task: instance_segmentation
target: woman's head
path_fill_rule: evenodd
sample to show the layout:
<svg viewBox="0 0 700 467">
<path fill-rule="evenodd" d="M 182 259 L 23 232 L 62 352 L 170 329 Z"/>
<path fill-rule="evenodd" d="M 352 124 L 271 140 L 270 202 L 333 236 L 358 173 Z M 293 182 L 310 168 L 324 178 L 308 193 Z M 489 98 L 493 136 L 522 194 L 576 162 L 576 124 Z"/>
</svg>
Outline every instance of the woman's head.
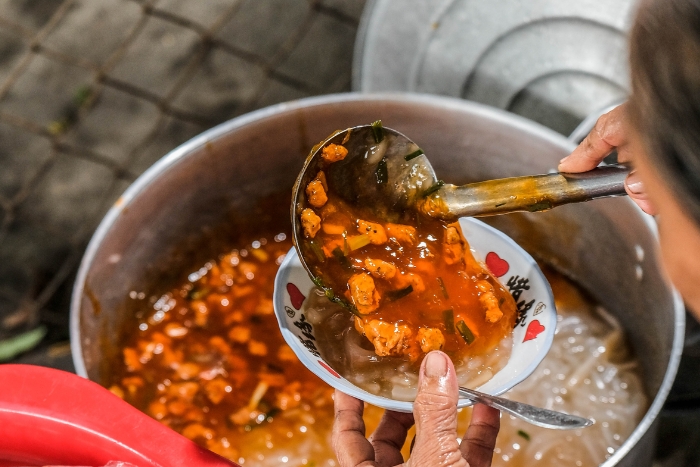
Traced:
<svg viewBox="0 0 700 467">
<path fill-rule="evenodd" d="M 688 304 L 700 315 L 700 0 L 642 0 L 631 36 L 630 52 L 631 60 L 632 94 L 628 108 L 637 147 L 635 152 L 645 154 L 636 163 L 649 195 L 659 214 L 662 255 L 669 274 Z"/>
</svg>

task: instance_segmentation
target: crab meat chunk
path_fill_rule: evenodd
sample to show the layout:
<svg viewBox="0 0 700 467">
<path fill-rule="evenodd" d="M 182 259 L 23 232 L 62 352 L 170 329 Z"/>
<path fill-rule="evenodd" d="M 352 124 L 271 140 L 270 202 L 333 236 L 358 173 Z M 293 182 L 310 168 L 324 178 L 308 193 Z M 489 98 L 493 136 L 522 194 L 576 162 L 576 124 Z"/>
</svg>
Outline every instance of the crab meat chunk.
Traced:
<svg viewBox="0 0 700 467">
<path fill-rule="evenodd" d="M 330 144 L 323 148 L 322 153 L 322 158 L 327 161 L 332 163 L 343 160 L 348 154 L 348 150 L 344 147 L 340 145 Z"/>
<path fill-rule="evenodd" d="M 301 220 L 302 226 L 304 230 L 305 237 L 310 238 L 314 238 L 316 234 L 319 230 L 321 226 L 321 219 L 313 210 L 309 208 L 305 208 L 302 212 L 301 216 Z"/>
<path fill-rule="evenodd" d="M 366 273 L 359 273 L 352 276 L 349 280 L 349 295 L 358 312 L 363 315 L 368 314 L 376 310 L 379 306 L 380 297 L 379 293 L 376 289 L 374 281 L 370 275 Z"/>
<path fill-rule="evenodd" d="M 370 222 L 362 220 L 358 220 L 358 233 L 366 235 L 370 238 L 370 242 L 375 245 L 380 245 L 386 243 L 388 239 L 385 229 L 383 228 L 381 224 L 375 223 Z"/>
<path fill-rule="evenodd" d="M 476 285 L 480 292 L 479 299 L 480 303 L 486 310 L 485 318 L 487 322 L 494 323 L 502 319 L 503 313 L 500 307 L 499 301 L 495 294 L 493 286 L 487 280 L 478 280 Z"/>
<path fill-rule="evenodd" d="M 386 223 L 385 228 L 387 233 L 390 238 L 395 238 L 400 244 L 405 245 L 411 245 L 415 244 L 417 236 L 415 228 L 410 226 L 400 224 Z"/>
<path fill-rule="evenodd" d="M 375 346 L 375 353 L 379 356 L 396 356 L 409 355 L 413 349 L 411 336 L 412 338 L 413 333 L 410 327 L 404 324 L 395 323 L 391 323 L 374 319 L 365 322 L 356 316 L 356 329 L 365 336 Z"/>
<path fill-rule="evenodd" d="M 445 231 L 444 236 L 443 251 L 444 255 L 443 256 L 446 263 L 450 265 L 455 264 L 463 260 L 465 256 L 465 244 L 460 231 L 457 226 L 448 226 Z"/>
<path fill-rule="evenodd" d="M 325 205 L 328 200 L 327 191 L 327 185 L 325 179 L 325 175 L 322 171 L 317 174 L 317 177 L 308 184 L 305 191 L 306 193 L 308 202 L 313 206 L 319 208 Z"/>
<path fill-rule="evenodd" d="M 441 350 L 445 343 L 445 339 L 441 331 L 435 328 L 420 328 L 417 333 L 417 339 L 422 351 L 427 353 L 433 350 Z"/>
<path fill-rule="evenodd" d="M 422 278 L 418 275 L 413 273 L 400 273 L 395 276 L 393 281 L 393 285 L 398 289 L 404 289 L 410 285 L 415 293 L 422 293 L 425 289 L 425 285 Z"/>
<path fill-rule="evenodd" d="M 367 258 L 365 261 L 365 266 L 372 276 L 376 278 L 383 279 L 392 279 L 396 275 L 397 269 L 395 265 L 389 262 L 383 261 L 383 260 Z"/>
</svg>

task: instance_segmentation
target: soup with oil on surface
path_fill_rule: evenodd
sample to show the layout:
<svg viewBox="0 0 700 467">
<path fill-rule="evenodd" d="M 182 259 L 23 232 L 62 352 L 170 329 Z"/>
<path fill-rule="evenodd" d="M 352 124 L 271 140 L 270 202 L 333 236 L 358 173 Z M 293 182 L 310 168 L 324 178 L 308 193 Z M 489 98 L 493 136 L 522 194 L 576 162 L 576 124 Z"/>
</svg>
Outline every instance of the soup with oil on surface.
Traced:
<svg viewBox="0 0 700 467">
<path fill-rule="evenodd" d="M 351 380 L 369 392 L 400 400 L 412 400 L 416 393 L 391 383 L 395 379 L 415 381 L 422 359 L 430 350 L 443 350 L 463 370 L 460 374 L 482 384 L 507 363 L 512 343 L 512 331 L 516 317 L 516 303 L 506 289 L 486 267 L 475 260 L 458 223 L 449 224 L 424 215 L 414 208 L 395 212 L 377 212 L 376 206 L 347 187 L 347 167 L 376 173 L 376 197 L 392 189 L 388 182 L 386 158 L 381 156 L 392 144 L 394 135 L 382 133 L 381 126 L 377 126 L 378 133 L 366 136 L 366 144 L 354 144 L 349 150 L 342 144 L 329 143 L 323 146 L 317 172 L 312 180 L 306 184 L 303 204 L 296 208 L 303 234 L 298 246 L 321 292 L 311 298 L 311 317 L 326 350 L 325 357 L 336 370 L 353 375 Z M 422 151 L 407 146 L 398 168 L 392 165 L 391 170 L 411 171 Z M 422 199 L 435 190 L 427 186 L 418 197 Z"/>
<path fill-rule="evenodd" d="M 331 448 L 330 439 L 333 416 L 332 389 L 305 368 L 285 344 L 270 306 L 275 274 L 282 257 L 292 247 L 287 233 L 262 232 L 193 271 L 185 282 L 158 296 L 147 298 L 134 291 L 130 296 L 141 304 L 136 321 L 130 322 L 119 358 L 112 362 L 108 388 L 131 404 L 199 444 L 241 464 L 268 466 L 336 466 L 337 462 Z M 595 426 L 571 434 L 539 429 L 504 415 L 493 465 L 530 465 L 596 466 L 623 444 L 642 416 L 648 405 L 635 360 L 631 358 L 618 323 L 608 318 L 569 281 L 547 270 L 560 316 L 552 350 L 532 376 L 506 395 L 516 400 L 596 418 Z M 383 411 L 368 405 L 365 410 L 367 433 L 373 432 Z M 467 428 L 469 409 L 460 413 L 460 434 Z M 409 436 L 403 452 L 407 456 L 413 431 Z"/>
</svg>

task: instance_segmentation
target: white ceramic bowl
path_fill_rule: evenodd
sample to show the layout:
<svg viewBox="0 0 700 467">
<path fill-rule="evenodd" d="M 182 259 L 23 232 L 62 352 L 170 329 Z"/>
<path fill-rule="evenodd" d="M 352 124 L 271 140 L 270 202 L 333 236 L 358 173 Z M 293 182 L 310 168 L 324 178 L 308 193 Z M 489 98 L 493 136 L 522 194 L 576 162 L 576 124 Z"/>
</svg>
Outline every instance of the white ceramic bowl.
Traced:
<svg viewBox="0 0 700 467">
<path fill-rule="evenodd" d="M 513 333 L 513 347 L 508 363 L 487 382 L 476 389 L 491 395 L 500 395 L 527 378 L 544 358 L 551 346 L 556 326 L 556 311 L 550 286 L 534 259 L 510 238 L 503 233 L 473 218 L 460 218 L 459 223 L 476 259 L 486 264 L 494 275 L 511 291 L 518 305 L 518 318 Z M 273 302 L 276 315 L 284 338 L 304 365 L 332 387 L 374 405 L 387 409 L 402 412 L 412 412 L 412 402 L 398 401 L 372 394 L 358 387 L 343 377 L 324 361 L 315 345 L 314 327 L 305 320 L 306 299 L 315 287 L 301 263 L 295 249 L 291 249 L 281 265 L 276 277 Z M 472 404 L 471 400 L 461 399 L 458 406 L 465 407 Z"/>
</svg>

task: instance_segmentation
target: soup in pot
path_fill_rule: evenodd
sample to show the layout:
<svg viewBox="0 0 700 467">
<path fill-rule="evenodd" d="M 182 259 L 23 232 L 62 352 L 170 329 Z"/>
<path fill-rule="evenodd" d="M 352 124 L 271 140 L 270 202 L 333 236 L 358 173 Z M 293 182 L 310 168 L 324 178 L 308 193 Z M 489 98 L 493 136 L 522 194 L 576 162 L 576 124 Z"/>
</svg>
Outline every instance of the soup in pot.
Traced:
<svg viewBox="0 0 700 467">
<path fill-rule="evenodd" d="M 131 298 L 141 304 L 135 321 L 130 322 L 120 357 L 111 363 L 110 390 L 136 407 L 194 441 L 238 463 L 266 466 L 337 466 L 330 442 L 333 413 L 332 389 L 306 369 L 284 343 L 271 307 L 273 282 L 279 263 L 292 246 L 287 232 L 262 232 L 239 243 L 238 247 L 192 271 L 187 280 L 163 294 L 150 299 L 132 291 Z M 546 271 L 554 292 L 560 320 L 552 349 L 534 374 L 507 394 L 515 400 L 594 418 L 597 424 L 581 431 L 561 432 L 537 428 L 504 415 L 493 465 L 596 466 L 620 447 L 640 420 L 648 405 L 635 360 L 631 356 L 619 324 L 570 282 L 555 273 Z M 365 419 L 368 434 L 375 428 L 383 411 L 375 407 L 366 406 Z M 365 338 L 357 339 L 355 351 L 377 357 L 372 347 Z M 413 384 L 398 373 L 387 376 L 397 388 Z M 464 409 L 460 415 L 460 434 L 466 429 L 470 410 Z M 403 450 L 407 457 L 412 432 Z M 346 311 L 343 319 L 353 319 Z"/>
</svg>

